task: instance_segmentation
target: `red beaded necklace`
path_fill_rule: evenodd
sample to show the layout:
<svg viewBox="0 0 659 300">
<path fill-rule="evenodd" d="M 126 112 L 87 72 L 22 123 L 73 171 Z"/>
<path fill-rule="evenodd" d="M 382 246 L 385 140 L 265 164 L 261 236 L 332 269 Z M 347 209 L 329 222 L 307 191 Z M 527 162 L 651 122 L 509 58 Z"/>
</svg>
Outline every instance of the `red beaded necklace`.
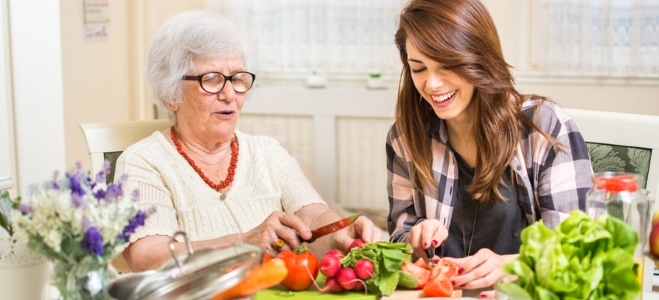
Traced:
<svg viewBox="0 0 659 300">
<path fill-rule="evenodd" d="M 172 140 L 177 150 L 185 159 L 204 181 L 207 184 L 212 188 L 219 192 L 223 189 L 227 187 L 232 183 L 234 176 L 237 163 L 238 155 L 238 151 L 239 147 L 238 142 L 235 136 L 232 138 L 230 146 L 231 148 L 231 159 L 227 174 L 227 176 L 224 180 L 217 184 L 211 181 L 194 162 L 184 151 L 181 145 L 176 136 L 174 126 L 172 126 L 170 132 Z"/>
</svg>

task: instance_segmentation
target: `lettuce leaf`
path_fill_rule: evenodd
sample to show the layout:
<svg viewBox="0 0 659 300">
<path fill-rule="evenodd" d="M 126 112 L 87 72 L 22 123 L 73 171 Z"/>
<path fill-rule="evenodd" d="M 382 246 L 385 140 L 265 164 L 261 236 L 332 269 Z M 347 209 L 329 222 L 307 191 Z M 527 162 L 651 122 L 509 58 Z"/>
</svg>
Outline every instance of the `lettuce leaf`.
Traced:
<svg viewBox="0 0 659 300">
<path fill-rule="evenodd" d="M 522 297 L 520 290 L 534 299 L 634 299 L 640 291 L 641 286 L 637 278 L 638 266 L 633 255 L 638 243 L 637 233 L 628 225 L 617 218 L 604 215 L 593 220 L 581 211 L 574 211 L 553 230 L 548 228 L 540 221 L 525 228 L 521 235 L 522 243 L 518 257 L 504 265 L 504 271 L 509 274 L 517 275 L 519 279 L 509 284 L 505 291 L 514 292 Z"/>
</svg>

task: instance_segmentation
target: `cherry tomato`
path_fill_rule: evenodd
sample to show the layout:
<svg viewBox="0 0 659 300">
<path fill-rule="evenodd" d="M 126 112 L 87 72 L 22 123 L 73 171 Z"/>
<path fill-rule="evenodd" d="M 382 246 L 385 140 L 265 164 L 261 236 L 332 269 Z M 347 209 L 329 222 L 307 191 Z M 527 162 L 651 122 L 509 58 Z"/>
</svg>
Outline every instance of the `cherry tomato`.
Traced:
<svg viewBox="0 0 659 300">
<path fill-rule="evenodd" d="M 277 255 L 277 258 L 281 258 L 285 263 L 288 270 L 288 273 L 286 277 L 280 284 L 293 291 L 300 291 L 309 288 L 318 274 L 318 258 L 303 245 L 294 251 L 288 250 L 284 250 Z"/>
<path fill-rule="evenodd" d="M 439 275 L 431 279 L 423 288 L 423 292 L 426 296 L 435 297 L 443 297 L 450 296 L 453 292 L 453 288 L 450 279 L 445 275 L 440 273 Z"/>
</svg>

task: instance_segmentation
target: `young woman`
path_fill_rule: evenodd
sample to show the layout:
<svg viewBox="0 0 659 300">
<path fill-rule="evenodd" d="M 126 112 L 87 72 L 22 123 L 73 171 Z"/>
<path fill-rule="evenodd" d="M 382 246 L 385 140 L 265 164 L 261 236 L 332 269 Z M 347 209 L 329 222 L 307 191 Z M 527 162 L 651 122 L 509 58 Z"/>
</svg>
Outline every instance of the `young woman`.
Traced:
<svg viewBox="0 0 659 300">
<path fill-rule="evenodd" d="M 426 258 L 450 257 L 460 268 L 459 275 L 452 278 L 457 288 L 489 288 L 502 274 L 501 266 L 519 252 L 521 230 L 539 219 L 552 228 L 573 209 L 585 210 L 585 195 L 590 188 L 592 169 L 585 143 L 574 122 L 553 102 L 543 96 L 522 94 L 515 89 L 510 67 L 504 59 L 498 35 L 491 17 L 480 0 L 455 0 L 451 1 L 411 0 L 402 12 L 395 38 L 403 66 L 394 124 L 390 129 L 386 143 L 390 208 L 388 226 L 392 241 L 412 243 L 417 257 Z M 428 249 L 435 249 L 436 257 L 427 257 Z"/>
</svg>

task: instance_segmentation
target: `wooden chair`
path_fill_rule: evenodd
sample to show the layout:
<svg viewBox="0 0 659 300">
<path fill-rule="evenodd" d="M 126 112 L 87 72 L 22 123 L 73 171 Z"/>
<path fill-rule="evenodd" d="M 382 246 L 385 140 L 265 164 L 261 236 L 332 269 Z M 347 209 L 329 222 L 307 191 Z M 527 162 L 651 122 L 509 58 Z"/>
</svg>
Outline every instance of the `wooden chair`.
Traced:
<svg viewBox="0 0 659 300">
<path fill-rule="evenodd" d="M 132 121 L 93 123 L 80 123 L 79 125 L 82 130 L 86 140 L 89 151 L 91 162 L 91 170 L 92 174 L 98 173 L 102 168 L 105 160 L 109 160 L 111 165 L 109 173 L 107 177 L 108 181 L 112 181 L 114 177 L 114 167 L 117 159 L 124 149 L 138 141 L 146 137 L 155 131 L 161 131 L 172 125 L 167 119 L 158 119 L 156 120 Z"/>
<path fill-rule="evenodd" d="M 659 189 L 659 116 L 644 115 L 565 108 L 565 112 L 573 118 L 582 134 L 588 146 L 594 172 L 615 171 L 641 174 L 645 178 L 641 186 L 655 195 L 654 210 L 659 210 L 659 199 L 656 195 Z M 655 269 L 654 264 L 650 259 L 646 259 L 644 265 L 644 273 L 643 292 L 652 292 L 653 274 L 659 281 L 659 275 Z M 646 236 L 638 238 L 649 238 Z"/>
</svg>

